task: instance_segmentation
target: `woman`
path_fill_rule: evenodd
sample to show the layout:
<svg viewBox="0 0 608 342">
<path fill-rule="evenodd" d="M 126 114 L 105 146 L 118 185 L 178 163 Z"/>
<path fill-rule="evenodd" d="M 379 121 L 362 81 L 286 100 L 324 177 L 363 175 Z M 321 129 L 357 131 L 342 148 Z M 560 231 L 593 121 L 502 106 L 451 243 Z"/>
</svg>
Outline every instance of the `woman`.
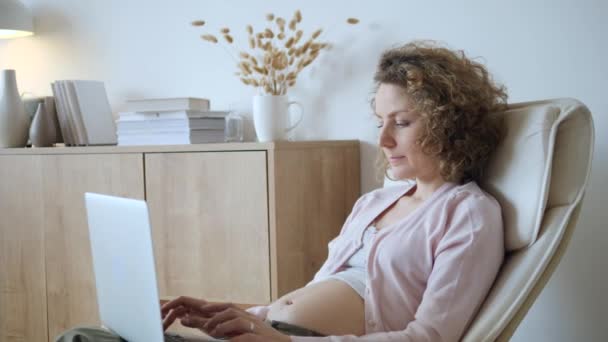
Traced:
<svg viewBox="0 0 608 342">
<path fill-rule="evenodd" d="M 478 187 L 477 182 L 489 157 L 499 142 L 500 126 L 487 114 L 505 109 L 507 97 L 504 88 L 494 84 L 483 66 L 456 52 L 425 42 L 414 42 L 386 51 L 381 57 L 375 77 L 377 86 L 372 106 L 378 121 L 379 143 L 384 159 L 384 171 L 389 167 L 394 178 L 415 180 L 407 185 L 378 189 L 362 196 L 356 203 L 339 236 L 329 243 L 329 258 L 307 286 L 287 294 L 270 305 L 242 310 L 230 304 L 212 304 L 184 296 L 162 306 L 165 329 L 179 318 L 183 325 L 203 330 L 215 336 L 234 336 L 234 341 L 352 341 L 458 341 L 484 299 L 501 265 L 504 253 L 501 211 L 497 201 Z"/>
</svg>

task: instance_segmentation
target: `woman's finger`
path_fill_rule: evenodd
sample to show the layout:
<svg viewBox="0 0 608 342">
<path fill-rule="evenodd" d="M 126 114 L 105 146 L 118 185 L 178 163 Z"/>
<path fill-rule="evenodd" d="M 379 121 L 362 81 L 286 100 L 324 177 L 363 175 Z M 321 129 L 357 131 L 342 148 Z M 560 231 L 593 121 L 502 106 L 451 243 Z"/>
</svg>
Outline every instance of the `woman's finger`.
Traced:
<svg viewBox="0 0 608 342">
<path fill-rule="evenodd" d="M 217 325 L 221 324 L 225 322 L 241 316 L 245 316 L 245 313 L 241 310 L 237 308 L 230 307 L 212 316 L 205 325 L 204 328 L 207 331 L 211 331 L 215 329 Z"/>
<path fill-rule="evenodd" d="M 187 309 L 183 307 L 179 307 L 175 309 L 168 312 L 163 320 L 163 331 L 169 328 L 173 323 L 176 319 L 181 317 L 187 313 Z"/>
<path fill-rule="evenodd" d="M 185 307 L 181 306 L 177 307 L 175 307 L 171 309 L 165 310 L 163 311 L 161 307 L 161 318 L 164 319 L 166 318 L 169 313 L 170 312 L 179 308 L 181 308 L 185 309 Z"/>
<path fill-rule="evenodd" d="M 164 304 L 161 308 L 161 314 L 165 314 L 170 311 L 170 310 L 180 306 L 184 306 L 193 309 L 198 309 L 202 307 L 208 303 L 204 300 L 185 296 L 181 296 Z"/>
<path fill-rule="evenodd" d="M 205 323 L 210 319 L 199 316 L 190 314 L 187 314 L 181 318 L 180 319 L 181 324 L 184 326 L 191 328 L 196 328 L 205 331 L 204 328 Z"/>
<path fill-rule="evenodd" d="M 232 335 L 230 336 L 238 335 L 246 333 L 252 333 L 255 329 L 255 324 L 247 318 L 241 317 L 237 317 L 232 319 L 224 321 L 216 326 L 210 333 L 213 336 L 221 336 Z"/>
<path fill-rule="evenodd" d="M 214 314 L 218 312 L 224 311 L 231 308 L 233 309 L 240 310 L 237 306 L 232 303 L 207 303 L 198 309 L 201 313 L 206 314 Z"/>
</svg>

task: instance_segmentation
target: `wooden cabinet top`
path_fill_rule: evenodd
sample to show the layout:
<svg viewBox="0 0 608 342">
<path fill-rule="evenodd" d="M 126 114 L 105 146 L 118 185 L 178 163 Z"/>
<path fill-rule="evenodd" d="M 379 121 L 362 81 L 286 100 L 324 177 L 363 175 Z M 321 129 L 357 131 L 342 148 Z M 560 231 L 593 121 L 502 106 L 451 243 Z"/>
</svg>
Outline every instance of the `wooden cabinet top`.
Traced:
<svg viewBox="0 0 608 342">
<path fill-rule="evenodd" d="M 231 143 L 198 144 L 184 145 L 161 145 L 139 146 L 89 146 L 67 147 L 29 148 L 0 148 L 0 155 L 40 155 L 63 154 L 86 154 L 131 153 L 156 153 L 179 152 L 200 152 L 223 151 L 263 151 L 316 148 L 339 147 L 355 147 L 359 145 L 359 140 L 325 140 L 321 141 L 280 141 L 263 143 L 255 142 Z"/>
</svg>

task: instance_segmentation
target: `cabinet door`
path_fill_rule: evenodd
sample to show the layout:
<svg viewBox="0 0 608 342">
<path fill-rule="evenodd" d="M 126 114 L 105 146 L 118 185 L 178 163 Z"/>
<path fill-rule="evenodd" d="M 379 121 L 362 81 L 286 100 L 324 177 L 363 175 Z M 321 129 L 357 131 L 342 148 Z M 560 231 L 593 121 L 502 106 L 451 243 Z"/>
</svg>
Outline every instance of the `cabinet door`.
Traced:
<svg viewBox="0 0 608 342">
<path fill-rule="evenodd" d="M 42 211 L 44 207 L 41 191 L 40 156 L 0 156 L 0 341 L 12 342 L 39 341 L 47 341 L 47 308 L 45 288 L 44 240 Z"/>
<path fill-rule="evenodd" d="M 39 212 L 32 212 L 32 215 L 43 216 L 46 220 L 43 225 L 45 234 L 46 267 L 49 337 L 52 342 L 56 336 L 66 329 L 82 324 L 99 324 L 97 301 L 84 199 L 84 192 L 94 192 L 140 199 L 144 199 L 143 168 L 143 154 L 98 154 L 96 155 L 42 155 L 39 175 L 42 179 L 43 199 L 44 205 Z"/>
<path fill-rule="evenodd" d="M 160 294 L 164 297 L 183 295 L 198 297 L 213 301 L 229 301 L 241 303 L 268 303 L 270 299 L 269 241 L 266 151 L 244 151 L 240 152 L 214 152 L 146 154 L 145 160 L 146 178 L 146 196 L 150 209 Z"/>
</svg>

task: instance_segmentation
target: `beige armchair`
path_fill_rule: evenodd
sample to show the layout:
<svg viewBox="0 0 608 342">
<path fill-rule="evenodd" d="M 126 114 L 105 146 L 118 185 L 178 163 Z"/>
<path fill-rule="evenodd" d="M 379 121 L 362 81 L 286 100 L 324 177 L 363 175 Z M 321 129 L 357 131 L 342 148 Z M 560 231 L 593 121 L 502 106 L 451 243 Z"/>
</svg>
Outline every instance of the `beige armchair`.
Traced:
<svg viewBox="0 0 608 342">
<path fill-rule="evenodd" d="M 593 120 L 589 110 L 581 103 L 573 99 L 555 99 L 543 101 L 514 104 L 505 113 L 497 114 L 504 116 L 507 129 L 505 138 L 491 160 L 481 184 L 482 188 L 495 196 L 502 206 L 505 231 L 505 260 L 490 292 L 461 340 L 467 342 L 492 341 L 508 341 L 545 285 L 558 264 L 567 247 L 577 222 L 589 176 L 594 142 Z M 387 180 L 385 186 L 393 183 Z"/>
</svg>

